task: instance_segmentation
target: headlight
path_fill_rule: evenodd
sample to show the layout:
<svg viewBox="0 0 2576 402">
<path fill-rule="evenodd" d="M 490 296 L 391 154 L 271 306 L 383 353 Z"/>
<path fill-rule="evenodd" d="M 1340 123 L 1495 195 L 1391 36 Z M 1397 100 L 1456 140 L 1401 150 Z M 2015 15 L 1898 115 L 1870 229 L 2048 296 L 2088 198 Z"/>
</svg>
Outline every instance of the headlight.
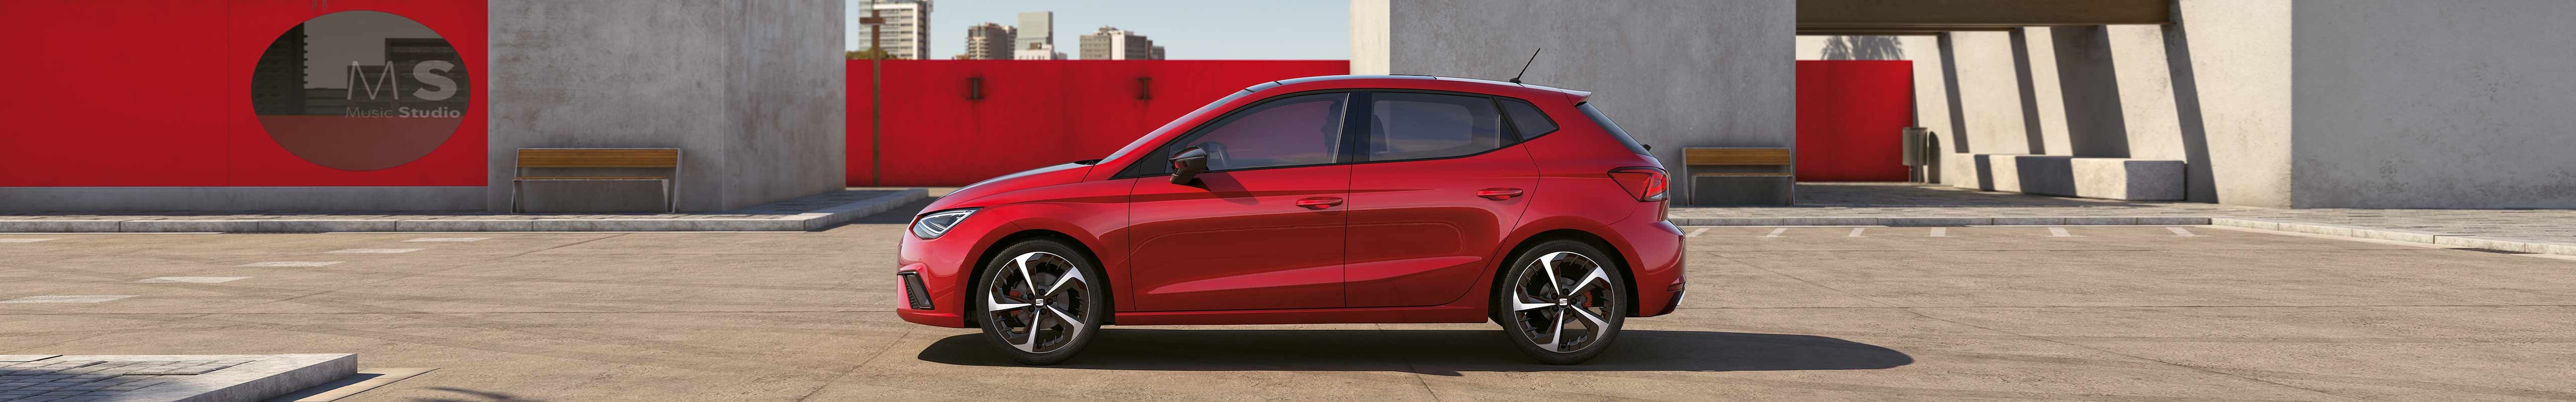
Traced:
<svg viewBox="0 0 2576 402">
<path fill-rule="evenodd" d="M 917 237 L 923 239 L 934 239 L 943 235 L 952 228 L 978 210 L 971 208 L 937 212 L 926 215 L 916 220 L 911 228 L 911 232 Z"/>
</svg>

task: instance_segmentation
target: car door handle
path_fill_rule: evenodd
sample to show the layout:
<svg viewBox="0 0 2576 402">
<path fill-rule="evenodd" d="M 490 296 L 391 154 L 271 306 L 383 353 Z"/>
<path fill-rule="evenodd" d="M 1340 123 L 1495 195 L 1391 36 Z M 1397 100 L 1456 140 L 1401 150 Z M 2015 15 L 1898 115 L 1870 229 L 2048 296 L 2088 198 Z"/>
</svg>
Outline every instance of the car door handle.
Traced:
<svg viewBox="0 0 2576 402">
<path fill-rule="evenodd" d="M 1344 203 L 1344 199 L 1340 197 L 1310 197 L 1301 199 L 1295 201 L 1295 205 L 1313 210 L 1320 210 L 1340 205 Z"/>
<path fill-rule="evenodd" d="M 1498 201 L 1514 198 L 1523 195 L 1524 191 L 1516 188 L 1487 188 L 1476 192 L 1476 196 Z"/>
</svg>

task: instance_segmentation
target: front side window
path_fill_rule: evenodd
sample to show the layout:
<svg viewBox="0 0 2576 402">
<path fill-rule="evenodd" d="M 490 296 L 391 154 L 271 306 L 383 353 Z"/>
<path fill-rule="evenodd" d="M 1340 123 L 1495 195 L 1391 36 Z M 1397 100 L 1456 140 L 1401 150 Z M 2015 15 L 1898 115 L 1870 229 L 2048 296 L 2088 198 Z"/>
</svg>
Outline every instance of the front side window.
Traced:
<svg viewBox="0 0 2576 402">
<path fill-rule="evenodd" d="M 1499 148 L 1504 145 L 1501 116 L 1491 98 L 1440 94 L 1380 92 L 1371 94 L 1371 120 L 1367 126 L 1367 160 L 1378 161 L 1441 158 L 1475 154 Z"/>
<path fill-rule="evenodd" d="M 1209 171 L 1218 171 L 1337 163 L 1340 156 L 1344 106 L 1349 93 L 1325 93 L 1287 97 L 1263 103 L 1213 123 L 1196 135 L 1177 142 L 1160 154 L 1166 158 L 1189 146 L 1207 150 Z M 1161 161 L 1145 161 L 1160 165 Z"/>
</svg>

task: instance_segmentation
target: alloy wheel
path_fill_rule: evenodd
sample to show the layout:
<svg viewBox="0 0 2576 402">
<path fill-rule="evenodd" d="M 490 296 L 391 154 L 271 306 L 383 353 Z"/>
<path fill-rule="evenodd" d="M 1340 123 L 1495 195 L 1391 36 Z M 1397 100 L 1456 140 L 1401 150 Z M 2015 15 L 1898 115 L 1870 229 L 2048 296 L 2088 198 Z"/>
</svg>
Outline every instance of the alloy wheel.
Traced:
<svg viewBox="0 0 2576 402">
<path fill-rule="evenodd" d="M 1089 310 L 1088 281 L 1074 262 L 1062 256 L 1047 252 L 1029 252 L 1014 257 L 998 272 L 991 273 L 989 286 L 985 288 L 984 325 L 997 326 L 994 332 L 1005 343 L 1023 352 L 1045 354 L 1061 350 L 1084 335 L 1085 327 L 1094 312 Z"/>
<path fill-rule="evenodd" d="M 1509 318 L 1519 320 L 1521 330 L 1517 334 L 1542 350 L 1554 353 L 1569 353 L 1583 350 L 1607 339 L 1614 328 L 1607 317 L 1621 313 L 1616 285 L 1602 264 L 1578 252 L 1557 251 L 1540 256 L 1512 282 Z"/>
</svg>

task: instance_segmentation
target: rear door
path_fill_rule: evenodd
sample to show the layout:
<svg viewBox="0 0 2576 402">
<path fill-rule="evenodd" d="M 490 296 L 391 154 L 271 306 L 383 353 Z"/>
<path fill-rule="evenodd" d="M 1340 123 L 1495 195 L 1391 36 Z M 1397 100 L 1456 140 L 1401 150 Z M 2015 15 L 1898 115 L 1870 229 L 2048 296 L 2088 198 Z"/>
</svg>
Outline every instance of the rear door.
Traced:
<svg viewBox="0 0 2576 402">
<path fill-rule="evenodd" d="M 1538 171 L 1530 153 L 1514 145 L 1519 139 L 1497 100 L 1483 95 L 1452 93 L 1380 91 L 1364 94 L 1361 106 L 1366 112 L 1354 142 L 1357 161 L 1352 166 L 1345 290 L 1351 307 L 1420 306 L 1445 304 L 1458 298 L 1483 275 L 1488 275 L 1496 249 L 1510 228 L 1514 227 L 1534 193 Z"/>
</svg>

